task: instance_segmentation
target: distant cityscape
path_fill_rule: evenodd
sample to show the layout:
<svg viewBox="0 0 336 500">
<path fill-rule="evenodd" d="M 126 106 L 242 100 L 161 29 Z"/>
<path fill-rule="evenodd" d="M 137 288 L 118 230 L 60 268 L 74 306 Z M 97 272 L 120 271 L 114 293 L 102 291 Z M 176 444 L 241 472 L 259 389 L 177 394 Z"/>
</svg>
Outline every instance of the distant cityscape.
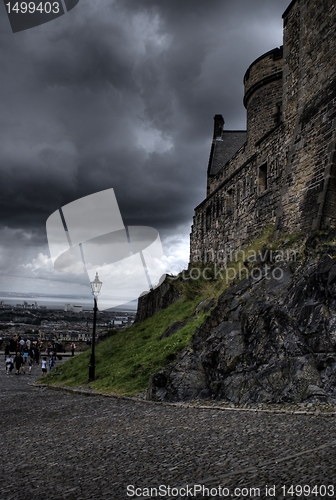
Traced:
<svg viewBox="0 0 336 500">
<path fill-rule="evenodd" d="M 30 309 L 64 309 L 66 304 L 81 305 L 83 310 L 92 310 L 93 305 L 93 300 L 91 294 L 79 295 L 70 295 L 66 294 L 62 295 L 58 294 L 45 294 L 9 292 L 0 292 L 0 304 L 13 307 Z M 111 308 L 111 310 L 136 311 L 137 307 L 137 299 L 131 302 L 117 308 Z"/>
<path fill-rule="evenodd" d="M 29 303 L 25 301 L 23 303 L 19 303 L 15 305 L 15 308 L 24 309 L 47 309 L 47 307 L 45 306 L 39 306 L 37 302 Z M 13 307 L 14 306 L 10 304 L 6 304 L 4 300 L 0 301 L 0 307 L 1 309 L 5 309 Z"/>
<path fill-rule="evenodd" d="M 71 342 L 76 342 L 79 350 L 85 350 L 90 344 L 92 339 L 93 309 L 78 304 L 67 302 L 57 309 L 41 305 L 36 301 L 25 300 L 21 303 L 10 304 L 5 300 L 0 300 L 0 350 L 4 349 L 4 344 L 9 341 L 12 337 L 19 336 L 24 340 L 28 339 L 32 341 L 39 340 L 46 342 L 56 343 L 66 349 Z M 123 329 L 133 324 L 136 312 L 135 310 L 105 310 L 97 313 L 97 340 L 105 338 L 111 331 Z"/>
</svg>

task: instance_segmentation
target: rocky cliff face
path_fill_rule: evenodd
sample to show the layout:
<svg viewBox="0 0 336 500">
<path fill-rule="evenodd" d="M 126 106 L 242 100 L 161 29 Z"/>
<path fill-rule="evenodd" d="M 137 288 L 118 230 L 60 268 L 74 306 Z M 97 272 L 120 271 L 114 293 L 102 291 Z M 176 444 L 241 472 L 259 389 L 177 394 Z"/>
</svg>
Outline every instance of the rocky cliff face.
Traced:
<svg viewBox="0 0 336 500">
<path fill-rule="evenodd" d="M 336 243 L 325 244 L 318 251 L 315 237 L 311 238 L 306 247 L 304 258 L 299 261 L 272 265 L 269 270 L 257 279 L 247 278 L 229 288 L 219 297 L 218 304 L 200 328 L 195 332 L 190 345 L 181 352 L 175 361 L 159 372 L 152 375 L 147 392 L 148 399 L 160 401 L 174 401 L 207 398 L 230 401 L 236 403 L 259 402 L 299 402 L 315 400 L 336 401 Z"/>
</svg>

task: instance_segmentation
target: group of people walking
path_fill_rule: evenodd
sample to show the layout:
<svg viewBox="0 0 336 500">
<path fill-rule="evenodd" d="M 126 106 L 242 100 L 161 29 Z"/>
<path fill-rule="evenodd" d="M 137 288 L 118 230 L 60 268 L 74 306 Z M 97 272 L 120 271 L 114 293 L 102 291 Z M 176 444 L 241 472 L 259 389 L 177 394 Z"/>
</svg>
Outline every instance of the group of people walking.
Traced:
<svg viewBox="0 0 336 500">
<path fill-rule="evenodd" d="M 14 358 L 13 357 L 10 352 L 5 358 L 6 372 L 8 376 L 13 370 L 15 366 L 16 371 L 15 372 L 16 375 L 25 374 L 26 365 L 24 357 L 22 356 L 20 352 L 17 352 Z M 32 358 L 29 358 L 28 363 L 28 373 L 31 374 L 33 362 Z"/>
<path fill-rule="evenodd" d="M 33 343 L 29 340 L 24 340 L 17 336 L 17 338 L 12 338 L 10 342 L 5 345 L 5 360 L 6 374 L 8 375 L 12 373 L 15 368 L 15 375 L 25 374 L 27 369 L 28 374 L 31 375 L 34 364 L 39 365 L 40 363 L 40 353 L 41 347 L 38 341 Z M 41 361 L 42 377 L 48 371 L 47 367 L 49 366 L 49 371 L 53 368 L 56 358 L 56 350 L 52 348 L 51 344 L 49 344 L 46 350 L 47 356 L 44 356 Z M 14 356 L 10 353 L 13 351 L 16 352 Z"/>
</svg>

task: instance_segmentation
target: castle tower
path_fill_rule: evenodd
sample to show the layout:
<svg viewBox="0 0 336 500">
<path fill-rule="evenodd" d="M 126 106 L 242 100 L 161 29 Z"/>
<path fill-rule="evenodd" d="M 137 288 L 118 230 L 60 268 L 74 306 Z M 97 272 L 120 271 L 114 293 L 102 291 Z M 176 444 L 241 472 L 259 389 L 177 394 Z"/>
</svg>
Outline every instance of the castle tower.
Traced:
<svg viewBox="0 0 336 500">
<path fill-rule="evenodd" d="M 283 14 L 284 28 L 283 47 L 274 49 L 255 60 L 248 69 L 244 78 L 244 102 L 247 112 L 247 131 L 224 131 L 224 121 L 221 115 L 214 115 L 214 131 L 208 167 L 207 196 L 196 208 L 191 234 L 190 261 L 203 260 L 221 263 L 225 261 L 225 256 L 247 244 L 271 224 L 279 231 L 308 234 L 313 231 L 336 226 L 336 0 L 293 0 Z"/>
<path fill-rule="evenodd" d="M 247 110 L 247 138 L 249 146 L 252 150 L 266 134 L 271 133 L 281 120 L 282 98 L 282 77 L 283 55 L 283 47 L 274 49 L 258 58 L 253 62 L 245 73 L 244 80 L 245 93 L 243 102 Z"/>
</svg>

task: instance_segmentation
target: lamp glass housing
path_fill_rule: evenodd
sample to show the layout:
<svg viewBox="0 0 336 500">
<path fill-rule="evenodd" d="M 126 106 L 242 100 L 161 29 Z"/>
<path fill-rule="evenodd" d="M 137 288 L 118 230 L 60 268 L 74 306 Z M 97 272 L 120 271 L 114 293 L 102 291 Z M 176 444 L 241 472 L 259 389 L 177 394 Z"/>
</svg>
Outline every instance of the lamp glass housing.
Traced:
<svg viewBox="0 0 336 500">
<path fill-rule="evenodd" d="M 96 275 L 94 281 L 90 282 L 92 291 L 92 295 L 93 294 L 96 299 L 100 293 L 101 287 L 102 287 L 102 283 L 99 279 L 98 272 L 96 272 Z"/>
</svg>

